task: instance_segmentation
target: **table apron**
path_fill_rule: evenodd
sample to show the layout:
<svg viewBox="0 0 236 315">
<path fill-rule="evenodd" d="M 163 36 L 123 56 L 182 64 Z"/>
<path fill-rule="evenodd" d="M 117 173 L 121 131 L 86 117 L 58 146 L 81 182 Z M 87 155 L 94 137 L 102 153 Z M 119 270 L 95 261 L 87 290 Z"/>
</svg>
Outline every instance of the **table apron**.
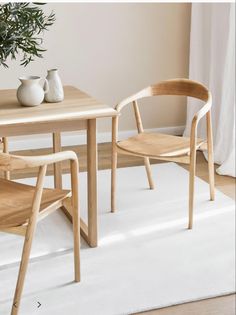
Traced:
<svg viewBox="0 0 236 315">
<path fill-rule="evenodd" d="M 86 130 L 87 128 L 87 120 L 68 120 L 64 121 L 60 121 L 42 122 L 38 122 L 22 124 L 6 125 L 0 125 L 0 136 L 3 137 L 17 136 L 24 135 L 41 134 L 45 133 L 64 132 L 69 131 Z"/>
</svg>

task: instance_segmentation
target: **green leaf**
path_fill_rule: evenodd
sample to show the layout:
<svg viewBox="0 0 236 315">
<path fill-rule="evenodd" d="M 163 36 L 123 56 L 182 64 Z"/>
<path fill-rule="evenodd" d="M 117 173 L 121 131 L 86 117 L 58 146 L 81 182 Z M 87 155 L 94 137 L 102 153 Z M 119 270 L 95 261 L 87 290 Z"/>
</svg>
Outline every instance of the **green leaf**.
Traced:
<svg viewBox="0 0 236 315">
<path fill-rule="evenodd" d="M 20 64 L 23 66 L 27 66 L 30 62 L 34 61 L 34 57 L 43 58 L 42 53 L 46 51 L 46 49 L 42 48 L 43 40 L 42 36 L 45 29 L 46 30 L 55 23 L 55 15 L 54 11 L 47 15 L 43 12 L 42 6 L 47 3 L 12 3 L 4 3 L 0 5 L 0 66 L 8 67 L 6 62 L 7 58 L 16 59 L 18 54 L 23 54 L 23 56 Z"/>
</svg>

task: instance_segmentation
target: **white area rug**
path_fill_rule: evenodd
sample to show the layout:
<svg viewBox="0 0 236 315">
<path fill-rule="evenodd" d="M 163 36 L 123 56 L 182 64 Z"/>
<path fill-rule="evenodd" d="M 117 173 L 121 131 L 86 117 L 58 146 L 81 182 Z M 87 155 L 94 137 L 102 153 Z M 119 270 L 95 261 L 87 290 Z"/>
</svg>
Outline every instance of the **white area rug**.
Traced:
<svg viewBox="0 0 236 315">
<path fill-rule="evenodd" d="M 215 201 L 210 203 L 208 185 L 200 179 L 196 178 L 196 194 L 194 228 L 191 232 L 187 230 L 188 184 L 188 172 L 171 162 L 152 166 L 156 187 L 154 191 L 148 190 L 144 167 L 118 169 L 118 212 L 114 214 L 109 213 L 110 203 L 110 171 L 99 171 L 99 247 L 94 249 L 88 248 L 84 242 L 81 250 L 82 268 L 82 283 L 73 283 L 73 263 L 71 226 L 58 211 L 40 223 L 33 247 L 33 259 L 29 267 L 21 307 L 21 315 L 41 314 L 46 315 L 107 315 L 130 314 L 139 311 L 162 307 L 205 298 L 231 293 L 235 291 L 235 265 L 234 248 L 235 250 L 234 201 L 217 191 Z M 22 247 L 22 238 L 12 235 L 0 234 L 0 315 L 9 315 L 18 269 L 17 263 L 19 259 Z M 80 178 L 80 187 L 81 207 L 85 210 L 86 200 L 86 173 L 81 173 Z M 65 175 L 63 179 L 65 187 L 69 187 L 69 176 Z M 52 185 L 52 178 L 47 178 L 47 186 Z M 37 308 L 39 300 L 42 306 Z"/>
</svg>

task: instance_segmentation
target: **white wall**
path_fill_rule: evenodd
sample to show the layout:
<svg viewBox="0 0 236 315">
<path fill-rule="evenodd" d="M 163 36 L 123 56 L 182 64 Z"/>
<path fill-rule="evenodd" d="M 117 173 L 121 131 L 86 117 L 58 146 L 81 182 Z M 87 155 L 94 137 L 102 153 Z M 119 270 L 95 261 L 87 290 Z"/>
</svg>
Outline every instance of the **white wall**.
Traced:
<svg viewBox="0 0 236 315">
<path fill-rule="evenodd" d="M 188 77 L 189 38 L 190 16 L 191 5 L 182 3 L 131 4 L 125 3 L 120 4 L 114 3 L 87 4 L 83 3 L 52 3 L 45 6 L 45 10 L 54 10 L 57 18 L 55 25 L 45 35 L 44 45 L 48 50 L 44 55 L 44 59 L 38 59 L 26 68 L 20 67 L 18 62 L 9 62 L 10 69 L 0 69 L 0 88 L 14 88 L 18 86 L 18 77 L 23 74 L 45 75 L 48 68 L 58 67 L 64 84 L 70 84 L 76 86 L 112 106 L 124 98 L 144 87 L 160 80 L 177 77 Z M 186 104 L 185 99 L 173 97 L 166 99 L 161 98 L 151 102 L 150 106 L 143 108 L 142 112 L 144 116 L 144 125 L 148 128 L 183 125 L 185 121 Z M 124 112 L 121 129 L 126 130 L 135 128 L 130 114 Z M 110 130 L 110 125 L 107 120 L 99 124 L 99 130 L 104 131 Z"/>
</svg>

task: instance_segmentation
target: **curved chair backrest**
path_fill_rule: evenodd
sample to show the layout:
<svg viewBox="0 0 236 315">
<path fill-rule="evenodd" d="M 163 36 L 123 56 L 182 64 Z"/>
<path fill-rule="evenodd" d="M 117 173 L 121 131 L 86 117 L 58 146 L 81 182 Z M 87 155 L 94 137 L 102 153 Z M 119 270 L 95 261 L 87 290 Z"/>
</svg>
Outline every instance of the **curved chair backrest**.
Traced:
<svg viewBox="0 0 236 315">
<path fill-rule="evenodd" d="M 155 85 L 151 86 L 152 96 L 161 95 L 179 95 L 193 97 L 199 99 L 203 101 L 208 101 L 209 96 L 209 92 L 207 88 L 205 86 L 198 82 L 186 79 L 175 79 L 171 80 L 163 81 Z"/>
<path fill-rule="evenodd" d="M 69 160 L 77 162 L 77 158 L 76 154 L 72 151 L 64 151 L 56 153 L 47 155 L 37 156 L 21 156 L 13 155 L 5 153 L 0 153 L 0 170 L 4 171 L 8 171 L 24 169 L 27 168 L 38 167 L 63 161 L 64 160 Z"/>
<path fill-rule="evenodd" d="M 123 107 L 130 103 L 146 97 L 156 96 L 161 95 L 176 95 L 193 97 L 206 102 L 211 98 L 210 92 L 208 90 L 205 86 L 198 82 L 187 79 L 172 79 L 170 80 L 162 81 L 154 85 L 152 85 L 129 97 L 124 100 L 117 105 L 116 110 L 121 111 Z"/>
</svg>

